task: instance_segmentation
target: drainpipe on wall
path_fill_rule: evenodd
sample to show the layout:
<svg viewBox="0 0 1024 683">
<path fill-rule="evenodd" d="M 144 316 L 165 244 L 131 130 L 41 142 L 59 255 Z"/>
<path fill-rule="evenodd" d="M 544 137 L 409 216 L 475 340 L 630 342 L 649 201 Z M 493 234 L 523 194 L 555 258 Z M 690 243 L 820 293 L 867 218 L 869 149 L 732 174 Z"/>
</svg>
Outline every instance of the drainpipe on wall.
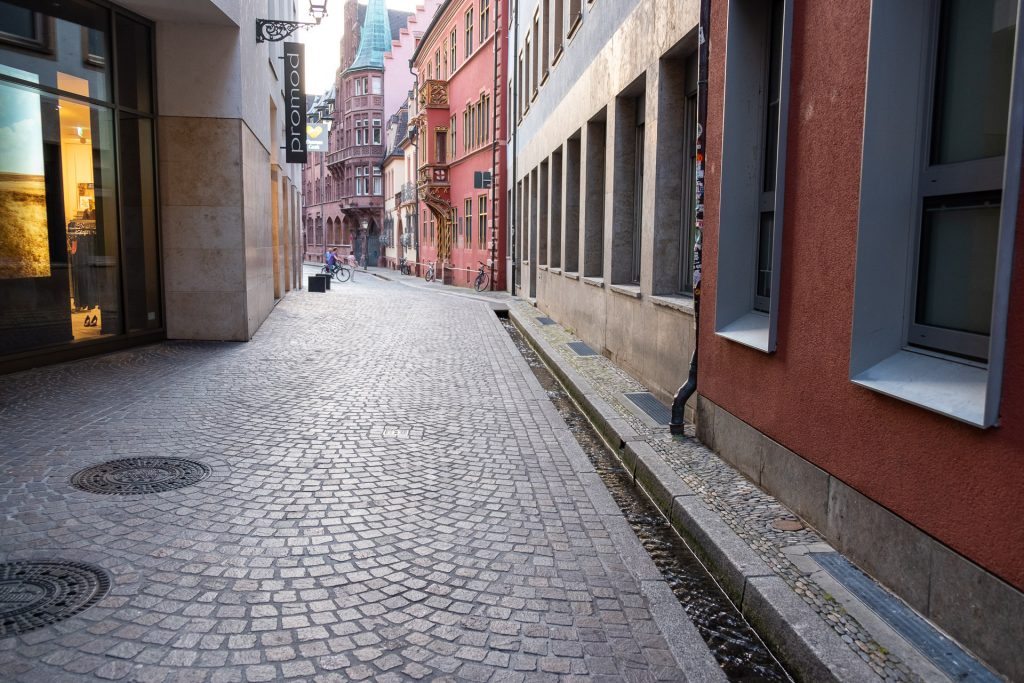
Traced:
<svg viewBox="0 0 1024 683">
<path fill-rule="evenodd" d="M 509 291 L 514 296 L 516 295 L 517 251 L 517 224 L 518 190 L 517 173 L 518 149 L 517 144 L 518 122 L 518 105 L 520 94 L 518 88 L 518 60 L 516 56 L 519 45 L 519 2 L 516 0 L 510 21 L 514 21 L 512 49 L 508 59 L 512 67 L 512 102 L 509 103 L 511 116 L 512 134 L 511 154 L 512 158 L 512 172 L 509 181 L 512 193 L 511 200 L 511 207 L 507 208 L 510 220 L 509 224 L 511 243 L 510 263 L 511 262 Z"/>
<path fill-rule="evenodd" d="M 421 214 L 418 187 L 418 174 L 419 170 L 418 147 L 418 127 L 410 125 L 409 132 L 412 142 L 414 150 L 414 166 L 412 174 L 411 182 L 414 188 L 415 206 L 415 219 L 414 242 L 416 254 L 415 269 L 416 276 L 419 276 L 418 263 L 418 259 L 422 256 L 419 252 L 419 233 L 422 227 L 419 223 L 419 218 Z M 413 101 L 417 102 L 419 85 L 418 80 L 418 74 L 415 70 L 412 60 L 409 60 L 409 71 L 413 76 Z"/>
<path fill-rule="evenodd" d="M 698 35 L 698 74 L 695 182 L 695 232 L 693 262 L 694 266 L 693 281 L 694 316 L 695 329 L 693 350 L 687 380 L 678 390 L 673 400 L 670 433 L 674 435 L 684 435 L 684 413 L 686 401 L 696 392 L 698 373 L 698 357 L 702 259 L 702 244 L 705 186 L 705 137 L 707 114 L 707 98 L 710 12 L 710 0 L 700 0 Z"/>
</svg>

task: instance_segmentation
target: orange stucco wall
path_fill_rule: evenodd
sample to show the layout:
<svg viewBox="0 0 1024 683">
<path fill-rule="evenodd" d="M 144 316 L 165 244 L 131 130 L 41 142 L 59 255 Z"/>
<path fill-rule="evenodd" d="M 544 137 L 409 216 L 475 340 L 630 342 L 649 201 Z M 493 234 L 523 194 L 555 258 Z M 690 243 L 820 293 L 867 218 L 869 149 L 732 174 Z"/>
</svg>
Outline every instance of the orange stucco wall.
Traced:
<svg viewBox="0 0 1024 683">
<path fill-rule="evenodd" d="M 867 0 L 795 1 L 783 245 L 779 290 L 778 351 L 770 356 L 714 335 L 719 189 L 727 2 L 713 2 L 709 69 L 708 150 L 705 239 L 705 282 L 700 336 L 700 393 L 764 433 L 1021 590 L 1024 585 L 1024 343 L 1024 220 L 1018 222 L 1000 425 L 983 431 L 854 385 L 848 380 L 870 4 Z"/>
</svg>

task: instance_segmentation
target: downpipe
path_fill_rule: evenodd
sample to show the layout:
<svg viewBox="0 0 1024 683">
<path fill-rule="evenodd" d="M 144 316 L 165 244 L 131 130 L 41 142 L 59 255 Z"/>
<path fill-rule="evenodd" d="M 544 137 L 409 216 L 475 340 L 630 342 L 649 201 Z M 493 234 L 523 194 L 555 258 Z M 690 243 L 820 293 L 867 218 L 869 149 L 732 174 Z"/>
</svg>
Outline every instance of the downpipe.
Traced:
<svg viewBox="0 0 1024 683">
<path fill-rule="evenodd" d="M 685 431 L 685 404 L 696 391 L 698 378 L 698 350 L 700 330 L 700 311 L 704 206 L 705 148 L 705 135 L 707 115 L 707 97 L 710 9 L 710 0 L 700 0 L 698 35 L 698 75 L 695 179 L 695 233 L 693 259 L 693 286 L 695 334 L 693 351 L 686 382 L 679 388 L 673 400 L 670 430 L 671 435 L 683 435 Z"/>
</svg>

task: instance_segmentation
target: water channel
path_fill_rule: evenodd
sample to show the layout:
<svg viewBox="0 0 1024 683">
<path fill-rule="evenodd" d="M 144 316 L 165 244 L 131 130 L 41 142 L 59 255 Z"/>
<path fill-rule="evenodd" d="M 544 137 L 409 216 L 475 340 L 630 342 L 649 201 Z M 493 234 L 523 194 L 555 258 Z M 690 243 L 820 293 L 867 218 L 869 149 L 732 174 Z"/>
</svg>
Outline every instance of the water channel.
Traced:
<svg viewBox="0 0 1024 683">
<path fill-rule="evenodd" d="M 592 463 L 637 536 L 666 580 L 730 681 L 771 681 L 792 682 L 791 678 L 714 579 L 641 488 L 637 485 L 582 411 L 508 318 L 501 320 L 519 350 Z"/>
</svg>

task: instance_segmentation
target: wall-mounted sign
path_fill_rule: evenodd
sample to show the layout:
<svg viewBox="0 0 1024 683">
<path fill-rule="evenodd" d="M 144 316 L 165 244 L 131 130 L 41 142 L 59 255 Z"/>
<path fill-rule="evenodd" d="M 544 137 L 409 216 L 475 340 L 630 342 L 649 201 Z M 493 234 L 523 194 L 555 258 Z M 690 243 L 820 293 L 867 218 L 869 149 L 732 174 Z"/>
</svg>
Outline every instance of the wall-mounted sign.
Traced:
<svg viewBox="0 0 1024 683">
<path fill-rule="evenodd" d="M 312 123 L 308 123 L 306 127 L 306 144 L 308 152 L 322 152 L 327 150 L 328 135 L 330 130 L 330 120 L 321 120 Z"/>
<path fill-rule="evenodd" d="M 304 86 L 304 45 L 300 43 L 284 42 L 284 54 L 286 133 L 286 163 L 305 163 L 307 158 L 306 133 L 306 102 Z"/>
</svg>

